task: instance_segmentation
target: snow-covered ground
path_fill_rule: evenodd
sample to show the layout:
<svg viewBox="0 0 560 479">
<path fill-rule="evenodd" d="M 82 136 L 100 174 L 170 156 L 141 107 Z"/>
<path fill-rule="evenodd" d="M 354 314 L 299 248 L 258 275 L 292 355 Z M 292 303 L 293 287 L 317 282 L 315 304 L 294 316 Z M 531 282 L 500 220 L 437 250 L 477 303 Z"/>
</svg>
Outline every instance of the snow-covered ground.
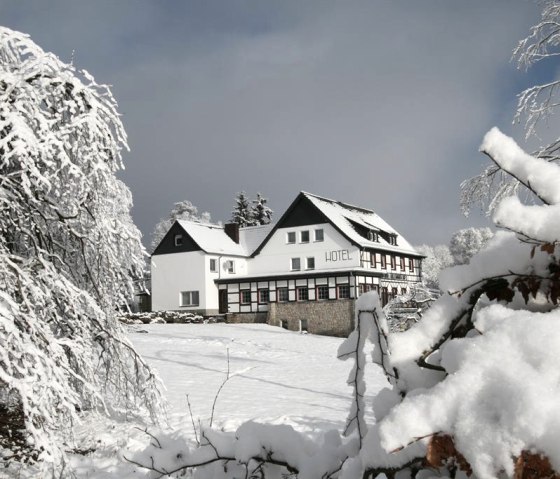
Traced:
<svg viewBox="0 0 560 479">
<path fill-rule="evenodd" d="M 166 387 L 166 396 L 169 402 L 169 428 L 184 430 L 186 438 L 195 438 L 187 403 L 188 394 L 195 422 L 208 424 L 215 396 L 226 376 L 229 358 L 230 379 L 224 385 L 217 400 L 214 415 L 214 427 L 233 431 L 243 422 L 249 420 L 289 425 L 312 436 L 333 428 L 339 430 L 343 429 L 351 398 L 351 390 L 346 381 L 352 364 L 336 359 L 337 351 L 342 339 L 298 333 L 264 325 L 192 324 L 155 324 L 131 328 L 130 337 L 137 349 L 158 372 Z M 109 429 L 102 429 L 97 421 L 93 420 L 80 426 L 81 434 L 89 438 L 89 444 L 98 450 L 84 457 L 75 456 L 73 462 L 79 477 L 98 478 L 146 477 L 146 472 L 122 461 L 122 455 L 129 457 L 136 451 L 144 449 L 151 438 L 134 427 L 139 425 L 133 421 L 117 424 Z M 370 397 L 384 384 L 384 378 L 376 366 L 371 365 L 366 371 Z M 156 427 L 149 427 L 149 432 L 157 435 Z"/>
</svg>

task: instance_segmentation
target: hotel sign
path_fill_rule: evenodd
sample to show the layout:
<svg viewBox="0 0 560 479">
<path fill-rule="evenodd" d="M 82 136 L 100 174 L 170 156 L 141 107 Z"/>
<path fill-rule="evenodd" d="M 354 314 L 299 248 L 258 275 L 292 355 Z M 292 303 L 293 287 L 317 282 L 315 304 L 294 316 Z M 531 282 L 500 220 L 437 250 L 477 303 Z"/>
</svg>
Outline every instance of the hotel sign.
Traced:
<svg viewBox="0 0 560 479">
<path fill-rule="evenodd" d="M 328 262 L 351 261 L 352 259 L 349 254 L 349 250 L 345 249 L 341 250 L 334 250 L 325 252 L 325 261 Z"/>
</svg>

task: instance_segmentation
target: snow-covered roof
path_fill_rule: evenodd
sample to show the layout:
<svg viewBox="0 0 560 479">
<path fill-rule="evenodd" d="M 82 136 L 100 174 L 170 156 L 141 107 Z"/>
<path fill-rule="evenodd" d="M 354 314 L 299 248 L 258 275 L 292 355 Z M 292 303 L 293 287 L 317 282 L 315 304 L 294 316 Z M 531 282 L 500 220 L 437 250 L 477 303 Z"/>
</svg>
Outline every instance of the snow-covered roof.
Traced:
<svg viewBox="0 0 560 479">
<path fill-rule="evenodd" d="M 241 245 L 234 242 L 225 232 L 222 226 L 182 220 L 177 220 L 180 225 L 191 238 L 197 243 L 199 247 L 207 253 L 222 254 L 242 256 L 247 255 L 244 249 Z"/>
<path fill-rule="evenodd" d="M 204 252 L 214 254 L 224 254 L 249 257 L 262 242 L 273 228 L 273 224 L 259 226 L 239 228 L 239 244 L 236 243 L 226 234 L 223 226 L 183 220 L 177 220 L 180 225 L 191 237 Z"/>
<path fill-rule="evenodd" d="M 322 197 L 306 192 L 301 193 L 318 208 L 333 224 L 338 229 L 353 242 L 363 247 L 399 252 L 405 252 L 419 255 L 408 241 L 378 215 L 374 211 Z M 357 232 L 355 225 L 382 234 L 378 235 L 378 241 L 369 240 Z M 396 245 L 392 245 L 382 236 L 383 232 L 387 237 L 390 235 L 396 235 Z"/>
<path fill-rule="evenodd" d="M 264 225 L 251 227 L 240 228 L 239 233 L 239 237 L 240 245 L 244 250 L 246 255 L 249 256 L 257 249 L 267 236 L 273 228 L 275 226 L 273 224 Z"/>
<path fill-rule="evenodd" d="M 300 195 L 305 196 L 341 233 L 354 243 L 362 247 L 397 252 L 404 252 L 420 256 L 405 238 L 378 215 L 374 211 L 301 191 Z M 239 244 L 235 243 L 226 233 L 222 226 L 182 220 L 177 220 L 180 225 L 205 252 L 213 254 L 224 254 L 249 257 L 259 249 L 275 229 L 273 224 L 241 228 L 239 230 Z M 359 233 L 359 229 L 378 233 L 377 240 L 371 240 Z M 396 237 L 396 244 L 391 244 L 388 240 L 390 236 Z"/>
</svg>

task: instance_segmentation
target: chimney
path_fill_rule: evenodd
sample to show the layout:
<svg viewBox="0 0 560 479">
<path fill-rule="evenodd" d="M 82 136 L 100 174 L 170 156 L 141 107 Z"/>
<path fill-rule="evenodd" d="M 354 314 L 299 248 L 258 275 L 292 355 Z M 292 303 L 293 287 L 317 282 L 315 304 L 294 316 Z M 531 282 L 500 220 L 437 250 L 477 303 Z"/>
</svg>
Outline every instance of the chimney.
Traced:
<svg viewBox="0 0 560 479">
<path fill-rule="evenodd" d="M 239 225 L 236 223 L 226 223 L 224 227 L 225 232 L 235 243 L 239 244 Z"/>
</svg>

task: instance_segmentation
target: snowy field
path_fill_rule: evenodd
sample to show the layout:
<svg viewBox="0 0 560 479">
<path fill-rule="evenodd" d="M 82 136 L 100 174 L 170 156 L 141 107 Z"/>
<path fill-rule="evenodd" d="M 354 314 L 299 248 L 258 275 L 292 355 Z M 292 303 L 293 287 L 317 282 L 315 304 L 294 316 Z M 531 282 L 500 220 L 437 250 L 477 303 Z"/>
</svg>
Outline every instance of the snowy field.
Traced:
<svg viewBox="0 0 560 479">
<path fill-rule="evenodd" d="M 230 379 L 226 382 L 217 399 L 214 416 L 214 427 L 233 431 L 243 422 L 249 420 L 279 424 L 288 424 L 310 436 L 317 436 L 328 429 L 343 429 L 351 398 L 351 390 L 346 382 L 352 363 L 336 360 L 336 352 L 343 339 L 297 333 L 265 325 L 183 324 L 137 326 L 131 330 L 130 337 L 138 350 L 151 365 L 156 368 L 166 387 L 166 396 L 169 402 L 169 428 L 181 430 L 188 441 L 194 438 L 187 402 L 188 395 L 195 421 L 208 425 L 215 396 L 226 376 L 229 356 Z M 135 477 L 147 477 L 146 472 L 122 461 L 122 455 L 130 457 L 134 452 L 145 448 L 150 438 L 134 427 L 138 425 L 132 421 L 102 430 L 96 422 L 82 424 L 81 432 L 97 450 L 86 457 L 74 457 L 73 466 L 78 468 L 78 476 L 92 478 Z M 376 366 L 371 365 L 366 372 L 368 379 L 368 395 L 372 397 L 385 381 Z M 149 431 L 157 435 L 157 430 L 150 426 Z"/>
</svg>

